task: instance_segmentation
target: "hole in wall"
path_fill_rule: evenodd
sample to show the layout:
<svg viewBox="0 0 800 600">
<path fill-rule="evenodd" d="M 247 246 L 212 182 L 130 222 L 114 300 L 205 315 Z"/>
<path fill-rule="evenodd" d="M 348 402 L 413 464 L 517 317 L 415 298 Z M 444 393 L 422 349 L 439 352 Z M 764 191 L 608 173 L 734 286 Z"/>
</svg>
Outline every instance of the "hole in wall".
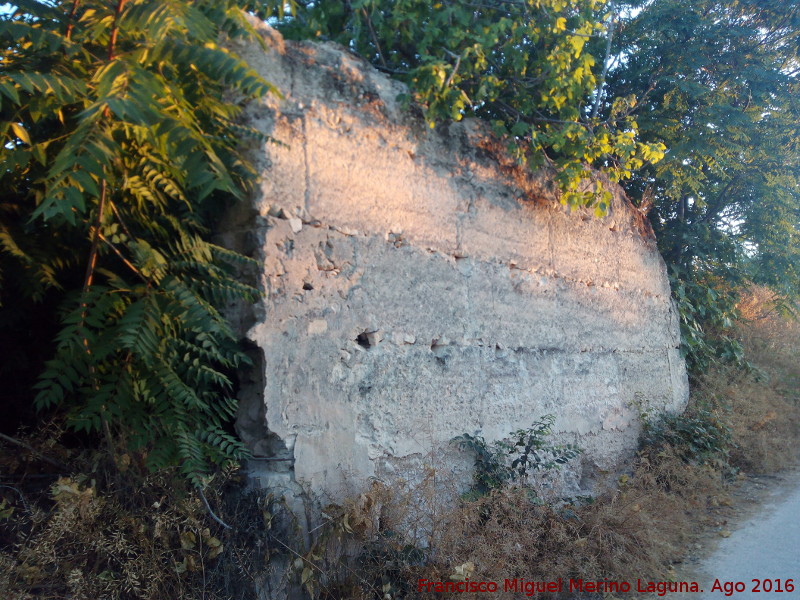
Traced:
<svg viewBox="0 0 800 600">
<path fill-rule="evenodd" d="M 309 291 L 314 289 L 314 287 L 311 283 L 305 282 L 302 287 L 303 290 Z"/>
<path fill-rule="evenodd" d="M 435 358 L 436 362 L 442 366 L 446 366 L 449 359 L 453 351 L 449 341 L 447 338 L 437 338 L 432 340 L 430 347 L 430 349 Z"/>
<path fill-rule="evenodd" d="M 366 349 L 370 349 L 372 345 L 369 338 L 369 334 L 367 331 L 363 331 L 356 337 L 355 341 L 362 347 Z"/>
</svg>

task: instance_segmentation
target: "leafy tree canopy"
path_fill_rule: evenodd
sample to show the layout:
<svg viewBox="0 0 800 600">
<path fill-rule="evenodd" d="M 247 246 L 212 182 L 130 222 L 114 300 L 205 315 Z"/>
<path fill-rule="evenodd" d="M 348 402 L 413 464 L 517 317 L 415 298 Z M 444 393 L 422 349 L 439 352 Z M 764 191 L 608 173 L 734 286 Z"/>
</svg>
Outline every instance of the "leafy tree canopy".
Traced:
<svg viewBox="0 0 800 600">
<path fill-rule="evenodd" d="M 279 25 L 289 37 L 317 37 L 336 40 L 369 59 L 375 66 L 409 83 L 415 101 L 422 103 L 431 126 L 437 119 L 476 116 L 490 121 L 498 133 L 508 136 L 514 153 L 523 162 L 554 167 L 563 191 L 563 201 L 572 206 L 595 206 L 597 214 L 606 214 L 609 196 L 598 181 L 598 190 L 579 192 L 579 184 L 586 178 L 588 166 L 598 168 L 614 182 L 630 177 L 633 171 L 664 156 L 661 142 L 646 144 L 638 140 L 636 123 L 631 114 L 637 100 L 633 95 L 608 99 L 609 110 L 601 118 L 597 96 L 605 73 L 603 61 L 590 51 L 592 46 L 603 45 L 608 16 L 605 0 L 442 0 L 356 0 L 296 3 L 296 14 Z"/>
<path fill-rule="evenodd" d="M 663 256 L 670 267 L 683 320 L 684 340 L 694 365 L 703 368 L 708 330 L 724 331 L 734 313 L 736 286 L 746 279 L 768 284 L 789 297 L 800 294 L 800 55 L 800 5 L 789 0 L 660 0 L 628 3 L 612 53 L 622 59 L 608 77 L 609 94 L 634 94 L 644 100 L 635 111 L 642 141 L 663 143 L 668 149 L 665 159 L 634 174 L 626 189 L 636 202 L 654 203 L 650 214 Z M 741 352 L 724 337 L 716 351 L 731 358 Z"/>
<path fill-rule="evenodd" d="M 235 93 L 242 101 L 269 93 L 270 87 L 237 56 L 220 45 L 221 36 L 240 37 L 252 34 L 239 2 L 215 0 L 77 0 L 44 2 L 20 0 L 0 20 L 2 55 L 0 62 L 0 251 L 0 324 L 8 356 L 37 355 L 22 334 L 8 341 L 16 320 L 51 319 L 49 311 L 59 306 L 60 323 L 55 350 L 37 384 L 36 405 L 66 409 L 71 424 L 79 430 L 102 432 L 113 449 L 137 448 L 152 468 L 177 464 L 197 484 L 210 465 L 243 456 L 243 446 L 225 429 L 236 409 L 229 372 L 245 359 L 219 309 L 232 298 L 253 297 L 256 291 L 233 278 L 231 266 L 245 259 L 209 242 L 209 219 L 222 201 L 244 196 L 255 175 L 240 151 L 241 138 L 255 134 L 236 123 L 241 107 L 230 100 Z M 244 8 L 266 11 L 271 3 L 252 3 Z"/>
</svg>

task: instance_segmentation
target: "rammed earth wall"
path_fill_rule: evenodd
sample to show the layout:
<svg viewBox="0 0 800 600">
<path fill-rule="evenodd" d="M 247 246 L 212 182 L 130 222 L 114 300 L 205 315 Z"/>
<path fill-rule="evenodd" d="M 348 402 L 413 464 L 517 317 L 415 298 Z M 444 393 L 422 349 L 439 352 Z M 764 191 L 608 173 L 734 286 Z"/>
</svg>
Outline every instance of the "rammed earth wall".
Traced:
<svg viewBox="0 0 800 600">
<path fill-rule="evenodd" d="M 290 43 L 265 26 L 259 25 L 269 48 L 237 48 L 284 94 L 247 109 L 251 123 L 276 141 L 257 150 L 265 181 L 255 202 L 256 219 L 240 221 L 236 228 L 256 232 L 265 293 L 247 337 L 263 352 L 263 364 L 243 396 L 238 429 L 256 454 L 274 459 L 254 462 L 254 473 L 270 485 L 293 487 L 337 500 L 375 477 L 387 477 L 405 461 L 419 460 L 433 451 L 443 469 L 465 463 L 446 443 L 456 434 L 479 431 L 489 440 L 498 439 L 544 415 L 554 414 L 556 439 L 579 444 L 586 452 L 570 469 L 572 487 L 588 488 L 595 471 L 613 469 L 636 448 L 640 410 L 679 410 L 686 404 L 688 385 L 665 268 L 644 219 L 617 188 L 609 216 L 601 219 L 562 207 L 550 178 L 522 173 L 497 149 L 498 145 L 476 122 L 457 123 L 431 130 L 414 111 L 404 110 L 395 98 L 406 90 L 336 44 Z"/>
</svg>

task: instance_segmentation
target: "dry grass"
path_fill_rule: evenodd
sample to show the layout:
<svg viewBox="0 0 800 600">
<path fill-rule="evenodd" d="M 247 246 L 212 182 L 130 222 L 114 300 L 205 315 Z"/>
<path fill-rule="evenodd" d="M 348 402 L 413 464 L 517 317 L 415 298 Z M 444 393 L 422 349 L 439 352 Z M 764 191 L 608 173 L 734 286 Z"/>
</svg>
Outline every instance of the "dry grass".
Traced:
<svg viewBox="0 0 800 600">
<path fill-rule="evenodd" d="M 726 408 L 734 443 L 730 458 L 733 465 L 747 472 L 770 473 L 797 462 L 800 443 L 800 322 L 780 313 L 777 297 L 764 288 L 753 287 L 738 306 L 744 320 L 737 326 L 737 333 L 744 346 L 746 359 L 754 366 L 754 371 L 749 373 L 729 367 L 720 367 L 707 374 L 700 384 L 697 395 L 710 399 L 719 406 Z"/>
<path fill-rule="evenodd" d="M 502 581 L 518 577 L 537 582 L 576 578 L 634 582 L 638 577 L 668 580 L 670 563 L 678 559 L 695 523 L 702 519 L 710 500 L 724 493 L 721 473 L 710 467 L 689 465 L 668 447 L 639 455 L 633 473 L 592 501 L 577 501 L 573 504 L 548 505 L 533 499 L 528 488 L 502 488 L 476 501 L 466 502 L 448 509 L 440 502 L 436 530 L 428 530 L 424 545 L 415 545 L 402 535 L 411 521 L 428 517 L 414 498 L 421 495 L 431 500 L 430 489 L 400 489 L 390 486 L 373 487 L 368 514 L 361 513 L 351 503 L 347 521 L 370 524 L 356 535 L 363 550 L 350 571 L 325 561 L 319 564 L 326 573 L 340 572 L 350 583 L 336 588 L 329 585 L 321 596 L 340 598 L 420 598 L 415 586 L 420 577 L 432 581 L 450 581 L 461 565 L 469 564 L 471 581 Z M 506 598 L 519 597 L 502 589 L 491 597 Z M 480 598 L 486 594 L 458 593 L 459 598 Z"/>
<path fill-rule="evenodd" d="M 25 442 L 41 455 L 55 457 L 71 466 L 61 472 L 27 453 L 0 453 L 0 508 L 0 549 L 0 597 L 15 600 L 70 598 L 76 600 L 157 600 L 172 598 L 216 600 L 253 589 L 252 582 L 258 568 L 252 563 L 264 560 L 264 549 L 245 537 L 260 530 L 263 538 L 263 522 L 256 503 L 245 503 L 251 510 L 242 510 L 241 496 L 229 493 L 229 502 L 222 501 L 222 488 L 235 486 L 235 473 L 219 474 L 218 482 L 207 489 L 206 496 L 223 518 L 237 521 L 241 529 L 232 533 L 213 521 L 196 492 L 176 473 L 165 471 L 149 474 L 124 460 L 109 464 L 104 453 L 72 450 L 42 435 L 28 437 Z"/>
<path fill-rule="evenodd" d="M 771 473 L 795 463 L 798 457 L 798 440 L 800 432 L 800 407 L 797 398 L 786 392 L 778 378 L 773 375 L 759 376 L 736 373 L 729 369 L 721 369 L 708 374 L 702 383 L 703 393 L 722 399 L 728 413 L 728 421 L 732 434 L 733 445 L 730 451 L 730 461 L 732 465 L 748 473 Z"/>
</svg>

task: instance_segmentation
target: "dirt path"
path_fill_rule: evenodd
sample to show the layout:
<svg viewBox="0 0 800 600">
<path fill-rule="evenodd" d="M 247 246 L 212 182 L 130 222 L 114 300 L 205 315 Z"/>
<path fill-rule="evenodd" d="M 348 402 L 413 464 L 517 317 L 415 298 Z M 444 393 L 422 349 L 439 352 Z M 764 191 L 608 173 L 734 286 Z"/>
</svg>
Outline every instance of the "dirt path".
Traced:
<svg viewBox="0 0 800 600">
<path fill-rule="evenodd" d="M 749 478 L 734 492 L 735 500 L 731 509 L 719 513 L 716 527 L 702 536 L 695 545 L 694 551 L 677 571 L 679 581 L 697 581 L 704 593 L 668 594 L 670 600 L 749 599 L 778 599 L 787 600 L 800 598 L 800 470 L 795 469 L 779 476 Z"/>
</svg>

